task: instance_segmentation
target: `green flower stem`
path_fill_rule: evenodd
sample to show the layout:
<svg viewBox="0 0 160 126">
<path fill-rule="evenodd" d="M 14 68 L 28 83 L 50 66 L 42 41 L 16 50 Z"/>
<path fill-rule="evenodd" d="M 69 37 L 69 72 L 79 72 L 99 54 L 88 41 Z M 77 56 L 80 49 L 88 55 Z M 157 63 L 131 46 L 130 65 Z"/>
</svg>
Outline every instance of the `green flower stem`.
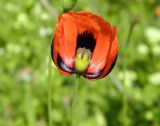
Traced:
<svg viewBox="0 0 160 126">
<path fill-rule="evenodd" d="M 133 30 L 135 26 L 140 20 L 140 16 L 138 15 L 133 15 L 132 21 L 130 27 L 128 36 L 127 37 L 126 46 L 127 48 L 129 44 L 131 39 L 131 35 L 133 34 Z"/>
<path fill-rule="evenodd" d="M 129 33 L 127 37 L 127 38 L 126 44 L 127 48 L 130 42 L 131 36 L 133 32 L 133 29 L 135 25 L 135 23 L 131 23 L 130 30 L 129 28 Z"/>
<path fill-rule="evenodd" d="M 123 56 L 123 65 L 124 63 L 123 67 L 123 71 L 124 77 L 122 81 L 122 82 L 125 86 L 126 81 L 126 77 L 127 65 L 127 60 L 129 56 L 128 47 L 130 43 L 131 37 L 133 33 L 133 30 L 135 26 L 139 21 L 140 19 L 139 15 L 134 15 L 132 21 L 130 25 L 129 32 L 129 33 L 126 40 L 126 45 L 125 50 L 122 51 L 126 53 L 123 54 L 124 58 Z M 124 91 L 126 92 L 123 92 L 123 103 L 122 116 L 122 120 L 124 120 L 123 122 L 123 126 L 127 126 L 129 125 L 128 120 L 128 95 L 127 91 L 126 93 L 127 89 L 126 90 L 124 85 Z"/>
<path fill-rule="evenodd" d="M 78 108 L 79 104 L 79 79 L 77 76 L 74 89 L 72 100 L 71 113 L 71 126 L 78 126 L 79 124 L 79 116 L 78 118 L 79 113 L 78 115 L 79 107 Z"/>
<path fill-rule="evenodd" d="M 51 78 L 51 57 L 49 57 L 48 70 L 48 126 L 52 126 L 52 119 L 51 115 L 52 105 L 52 91 Z"/>
</svg>

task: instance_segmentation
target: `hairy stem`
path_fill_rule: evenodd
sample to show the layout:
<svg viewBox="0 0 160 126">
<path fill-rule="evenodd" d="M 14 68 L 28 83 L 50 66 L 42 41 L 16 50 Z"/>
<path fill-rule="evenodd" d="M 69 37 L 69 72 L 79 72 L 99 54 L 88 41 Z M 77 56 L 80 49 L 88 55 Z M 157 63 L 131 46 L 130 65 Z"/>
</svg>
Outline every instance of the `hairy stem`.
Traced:
<svg viewBox="0 0 160 126">
<path fill-rule="evenodd" d="M 73 95 L 72 99 L 71 114 L 71 122 L 72 126 L 78 126 L 79 124 L 78 109 L 79 111 L 78 107 L 79 109 L 78 105 L 79 107 L 79 78 L 77 78 L 75 84 Z"/>
</svg>

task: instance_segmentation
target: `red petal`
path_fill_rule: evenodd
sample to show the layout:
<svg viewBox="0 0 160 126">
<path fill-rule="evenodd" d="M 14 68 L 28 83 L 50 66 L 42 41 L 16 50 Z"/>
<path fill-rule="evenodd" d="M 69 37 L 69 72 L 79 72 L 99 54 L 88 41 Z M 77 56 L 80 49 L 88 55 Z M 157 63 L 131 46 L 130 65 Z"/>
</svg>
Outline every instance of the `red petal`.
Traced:
<svg viewBox="0 0 160 126">
<path fill-rule="evenodd" d="M 108 73 L 108 71 L 109 71 L 111 67 L 114 62 L 118 52 L 118 41 L 116 33 L 116 29 L 114 26 L 111 39 L 111 45 L 110 50 L 106 58 L 106 63 L 104 64 L 106 64 L 105 68 L 101 77 L 105 77 Z"/>
</svg>

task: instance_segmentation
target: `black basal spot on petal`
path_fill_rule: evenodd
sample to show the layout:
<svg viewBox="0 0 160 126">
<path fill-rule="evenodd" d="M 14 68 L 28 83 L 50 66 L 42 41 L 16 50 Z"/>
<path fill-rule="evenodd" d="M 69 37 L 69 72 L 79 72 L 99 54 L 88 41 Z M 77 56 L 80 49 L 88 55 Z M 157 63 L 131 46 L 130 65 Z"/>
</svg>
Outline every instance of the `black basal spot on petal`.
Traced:
<svg viewBox="0 0 160 126">
<path fill-rule="evenodd" d="M 84 73 L 83 76 L 89 79 L 94 79 L 98 78 L 102 75 L 103 71 L 104 70 L 101 70 L 95 73 Z"/>
<path fill-rule="evenodd" d="M 73 74 L 74 71 L 73 68 L 67 66 L 63 61 L 59 54 L 58 55 L 57 60 L 57 64 L 59 68 L 63 71 L 67 72 L 71 74 Z"/>
</svg>

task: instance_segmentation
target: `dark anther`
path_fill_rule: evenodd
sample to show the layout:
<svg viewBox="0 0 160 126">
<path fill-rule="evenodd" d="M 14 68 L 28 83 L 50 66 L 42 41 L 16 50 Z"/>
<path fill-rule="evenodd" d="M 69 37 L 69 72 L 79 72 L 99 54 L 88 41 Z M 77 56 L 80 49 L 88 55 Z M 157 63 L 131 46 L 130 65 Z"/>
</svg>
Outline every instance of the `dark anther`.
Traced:
<svg viewBox="0 0 160 126">
<path fill-rule="evenodd" d="M 76 49 L 85 47 L 86 49 L 90 49 L 93 54 L 94 49 L 96 45 L 96 39 L 94 38 L 94 34 L 92 32 L 88 31 L 84 31 L 83 33 L 78 34 L 77 39 L 77 45 Z"/>
</svg>

